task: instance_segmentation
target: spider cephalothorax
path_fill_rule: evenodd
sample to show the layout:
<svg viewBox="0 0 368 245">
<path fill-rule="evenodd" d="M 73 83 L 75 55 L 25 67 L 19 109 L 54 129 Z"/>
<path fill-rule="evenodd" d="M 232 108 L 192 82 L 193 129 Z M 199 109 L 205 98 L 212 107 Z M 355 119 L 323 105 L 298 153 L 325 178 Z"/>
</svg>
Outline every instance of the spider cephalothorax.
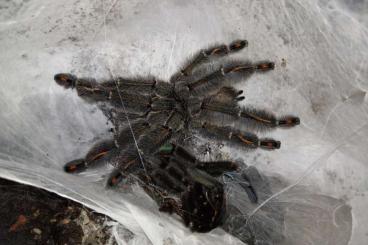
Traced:
<svg viewBox="0 0 368 245">
<path fill-rule="evenodd" d="M 247 46 L 246 40 L 239 40 L 228 45 L 222 45 L 200 51 L 183 69 L 172 77 L 169 82 L 160 81 L 153 79 L 138 79 L 116 78 L 111 80 L 98 82 L 89 78 L 81 78 L 65 73 L 55 75 L 55 81 L 62 87 L 76 89 L 79 96 L 91 102 L 97 102 L 112 107 L 111 119 L 114 125 L 115 137 L 111 140 L 105 140 L 96 144 L 83 159 L 74 160 L 65 165 L 65 171 L 71 173 L 81 171 L 102 159 L 109 161 L 116 167 L 108 181 L 108 186 L 114 186 L 127 176 L 133 176 L 142 186 L 159 204 L 161 211 L 178 213 L 187 225 L 194 231 L 206 232 L 216 227 L 221 223 L 225 210 L 225 198 L 223 184 L 217 177 L 239 169 L 239 165 L 231 161 L 202 162 L 187 151 L 184 147 L 194 147 L 185 139 L 197 134 L 216 141 L 225 142 L 248 149 L 259 148 L 272 150 L 280 148 L 280 142 L 270 138 L 260 139 L 254 134 L 245 131 L 244 128 L 260 130 L 281 127 L 291 127 L 299 124 L 299 118 L 292 116 L 277 118 L 272 114 L 263 110 L 239 106 L 238 102 L 245 99 L 241 91 L 235 89 L 231 85 L 255 72 L 266 72 L 275 68 L 273 62 L 246 63 L 242 62 L 235 62 L 215 68 L 210 72 L 203 74 L 210 60 L 242 49 Z M 257 195 L 249 182 L 244 187 L 251 201 L 257 202 Z"/>
</svg>

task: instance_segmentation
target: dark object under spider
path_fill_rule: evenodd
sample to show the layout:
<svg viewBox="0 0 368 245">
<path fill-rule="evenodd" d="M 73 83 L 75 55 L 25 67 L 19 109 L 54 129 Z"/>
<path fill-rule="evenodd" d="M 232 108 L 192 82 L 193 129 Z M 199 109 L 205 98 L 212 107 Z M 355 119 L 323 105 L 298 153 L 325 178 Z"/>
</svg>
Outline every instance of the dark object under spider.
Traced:
<svg viewBox="0 0 368 245">
<path fill-rule="evenodd" d="M 186 149 L 194 146 L 187 139 L 195 135 L 200 135 L 206 138 L 245 149 L 260 148 L 270 150 L 280 148 L 280 142 L 269 138 L 259 138 L 248 130 L 258 131 L 282 127 L 288 128 L 300 124 L 299 118 L 294 116 L 277 117 L 266 111 L 238 105 L 238 102 L 243 100 L 242 92 L 231 86 L 256 72 L 266 72 L 274 69 L 274 62 L 234 62 L 213 68 L 209 63 L 217 58 L 242 50 L 248 43 L 244 40 L 239 40 L 227 45 L 220 45 L 201 51 L 167 82 L 151 79 L 140 79 L 118 78 L 99 82 L 90 78 L 79 78 L 71 74 L 63 73 L 55 75 L 55 81 L 62 87 L 76 89 L 79 96 L 91 102 L 96 102 L 110 105 L 114 109 L 110 119 L 114 122 L 114 139 L 99 142 L 91 148 L 84 158 L 75 160 L 66 164 L 64 170 L 69 173 L 81 172 L 102 159 L 111 162 L 115 167 L 108 180 L 108 186 L 115 186 L 128 176 L 133 176 L 149 195 L 158 203 L 160 211 L 178 214 L 192 231 L 206 232 L 220 225 L 224 218 L 226 204 L 224 186 L 220 176 L 231 176 L 230 172 L 239 171 L 240 166 L 232 161 L 201 161 Z M 251 184 L 244 175 L 244 188 L 252 202 L 257 202 L 257 196 Z"/>
</svg>

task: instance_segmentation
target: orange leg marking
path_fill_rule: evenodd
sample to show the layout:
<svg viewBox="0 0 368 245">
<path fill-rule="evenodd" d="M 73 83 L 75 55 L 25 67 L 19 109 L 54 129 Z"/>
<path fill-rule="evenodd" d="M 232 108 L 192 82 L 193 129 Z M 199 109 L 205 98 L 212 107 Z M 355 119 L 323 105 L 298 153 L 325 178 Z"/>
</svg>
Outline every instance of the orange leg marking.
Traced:
<svg viewBox="0 0 368 245">
<path fill-rule="evenodd" d="M 113 177 L 111 180 L 111 182 L 113 185 L 117 184 L 118 181 L 117 178 Z"/>
<path fill-rule="evenodd" d="M 9 232 L 12 232 L 17 231 L 18 228 L 26 224 L 28 220 L 27 219 L 24 215 L 19 215 L 16 222 L 9 228 Z"/>
<path fill-rule="evenodd" d="M 132 164 L 136 162 L 136 159 L 132 159 L 134 160 L 129 161 L 124 168 L 124 170 L 128 169 Z"/>
<path fill-rule="evenodd" d="M 242 46 L 240 42 L 236 43 L 234 45 L 235 48 L 238 48 Z"/>
<path fill-rule="evenodd" d="M 259 121 L 267 123 L 271 123 L 271 121 L 269 120 L 264 119 L 254 115 L 247 113 L 247 115 Z"/>
<path fill-rule="evenodd" d="M 96 155 L 92 158 L 92 160 L 96 160 L 102 157 L 108 153 L 108 151 L 104 151 L 102 152 L 101 152 Z"/>
<path fill-rule="evenodd" d="M 238 66 L 233 68 L 229 71 L 225 73 L 232 72 L 237 72 L 243 70 L 253 69 L 255 67 L 249 66 Z"/>
<path fill-rule="evenodd" d="M 246 144 L 253 144 L 255 143 L 246 139 L 241 135 L 237 135 L 237 136 L 240 140 Z"/>
</svg>

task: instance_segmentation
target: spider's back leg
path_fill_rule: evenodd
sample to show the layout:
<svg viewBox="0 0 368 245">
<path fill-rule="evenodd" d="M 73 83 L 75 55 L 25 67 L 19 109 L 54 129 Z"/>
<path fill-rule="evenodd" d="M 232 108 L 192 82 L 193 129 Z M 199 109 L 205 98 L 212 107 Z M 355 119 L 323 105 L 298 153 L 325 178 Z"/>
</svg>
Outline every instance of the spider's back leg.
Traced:
<svg viewBox="0 0 368 245">
<path fill-rule="evenodd" d="M 112 156 L 117 154 L 116 150 L 117 150 L 114 140 L 103 140 L 94 145 L 88 152 L 85 157 L 86 158 L 81 159 L 77 159 L 69 162 L 64 165 L 64 170 L 68 173 L 75 173 L 83 171 L 87 169 L 88 167 L 97 162 L 103 158 L 112 157 Z"/>
<path fill-rule="evenodd" d="M 66 172 L 71 173 L 80 172 L 85 170 L 92 165 L 101 162 L 100 160 L 106 160 L 115 161 L 118 156 L 120 152 L 119 148 L 120 149 L 128 146 L 134 143 L 134 141 L 131 130 L 137 137 L 144 133 L 148 124 L 143 120 L 139 120 L 132 123 L 131 128 L 127 126 L 119 132 L 115 139 L 111 140 L 103 140 L 97 143 L 91 148 L 83 159 L 74 160 L 65 164 L 64 169 Z"/>
<path fill-rule="evenodd" d="M 206 232 L 216 227 L 221 223 L 223 215 L 225 212 L 225 198 L 223 184 L 208 173 L 206 168 L 203 168 L 205 164 L 199 161 L 190 153 L 180 146 L 173 144 L 167 144 L 161 148 L 156 156 L 160 162 L 152 172 L 152 182 L 156 184 L 161 188 L 165 190 L 169 190 L 174 193 L 182 193 L 180 203 L 172 198 L 164 197 L 158 201 L 160 204 L 160 211 L 164 211 L 170 213 L 175 212 L 183 218 L 185 224 L 190 227 L 193 231 L 202 232 Z"/>
<path fill-rule="evenodd" d="M 108 184 L 111 186 L 117 185 L 120 182 L 114 180 L 121 180 L 123 176 L 128 175 L 136 172 L 143 169 L 147 170 L 146 161 L 146 157 L 149 157 L 161 147 L 172 135 L 172 130 L 167 127 L 159 125 L 147 125 L 146 129 L 142 134 L 134 140 L 134 144 L 131 144 L 121 150 L 118 157 L 116 162 L 117 164 L 116 168 L 118 169 L 111 174 L 108 180 Z"/>
<path fill-rule="evenodd" d="M 211 176 L 197 169 L 194 169 L 189 172 L 193 182 L 190 186 L 189 184 L 187 191 L 181 197 L 183 214 L 182 217 L 186 225 L 190 227 L 192 231 L 207 232 L 215 228 L 221 224 L 225 213 L 226 205 L 226 199 L 222 183 L 221 183 Z"/>
<path fill-rule="evenodd" d="M 199 160 L 183 147 L 179 145 L 171 144 L 167 144 L 169 145 L 165 145 L 165 148 L 161 148 L 158 154 L 159 154 L 161 158 L 169 156 L 171 158 L 167 161 L 175 161 L 179 163 L 179 166 L 183 166 L 195 168 L 199 169 L 206 172 L 212 176 L 216 177 L 226 172 L 229 172 L 237 170 L 239 166 L 235 163 L 231 161 L 201 161 Z M 182 170 L 185 171 L 185 169 Z"/>
</svg>

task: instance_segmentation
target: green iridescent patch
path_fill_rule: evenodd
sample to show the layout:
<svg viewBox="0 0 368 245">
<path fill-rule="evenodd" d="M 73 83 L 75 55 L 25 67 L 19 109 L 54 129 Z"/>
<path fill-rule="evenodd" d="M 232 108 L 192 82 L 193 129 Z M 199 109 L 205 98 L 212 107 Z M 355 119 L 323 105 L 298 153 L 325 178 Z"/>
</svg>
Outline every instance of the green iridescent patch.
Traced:
<svg viewBox="0 0 368 245">
<path fill-rule="evenodd" d="M 165 144 L 159 148 L 159 152 L 161 153 L 168 154 L 172 152 L 174 148 L 174 146 L 170 143 L 166 143 L 168 144 Z"/>
</svg>

